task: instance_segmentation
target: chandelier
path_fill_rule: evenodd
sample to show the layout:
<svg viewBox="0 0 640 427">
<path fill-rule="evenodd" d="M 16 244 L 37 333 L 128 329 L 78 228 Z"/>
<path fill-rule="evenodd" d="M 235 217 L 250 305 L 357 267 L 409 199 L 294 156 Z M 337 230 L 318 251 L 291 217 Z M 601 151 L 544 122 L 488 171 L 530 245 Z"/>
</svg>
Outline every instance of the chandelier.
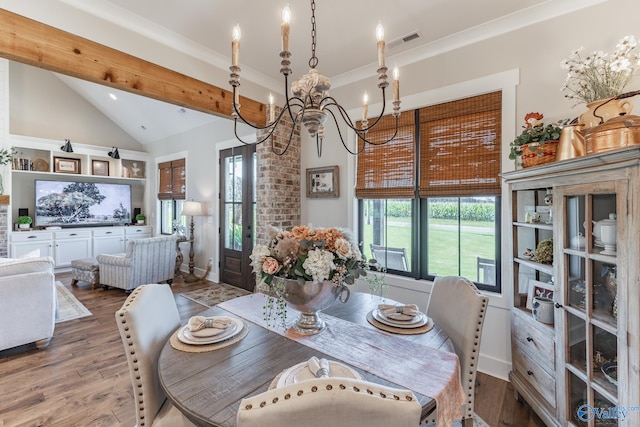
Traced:
<svg viewBox="0 0 640 427">
<path fill-rule="evenodd" d="M 399 76 L 397 66 L 393 71 L 393 116 L 395 120 L 395 131 L 389 139 L 382 141 L 372 141 L 367 138 L 367 132 L 376 126 L 384 114 L 386 107 L 385 89 L 389 86 L 384 54 L 385 44 L 383 26 L 379 23 L 376 30 L 378 61 L 378 87 L 382 93 L 382 108 L 378 117 L 369 126 L 368 113 L 368 94 L 364 93 L 362 107 L 362 119 L 359 127 L 351 120 L 346 111 L 328 92 L 331 86 L 330 79 L 317 70 L 318 60 L 316 53 L 316 35 L 315 0 L 311 0 L 311 57 L 309 61 L 310 70 L 291 84 L 291 90 L 289 94 L 289 76 L 291 72 L 290 64 L 289 37 L 291 12 L 287 4 L 282 13 L 281 34 L 282 49 L 280 55 L 282 59 L 280 71 L 283 75 L 286 101 L 276 117 L 273 96 L 269 95 L 269 118 L 266 126 L 257 126 L 244 119 L 240 113 L 239 92 L 241 70 L 238 64 L 241 31 L 238 24 L 234 27 L 232 37 L 232 62 L 229 82 L 233 88 L 233 104 L 234 132 L 237 139 L 245 144 L 260 144 L 271 138 L 284 117 L 288 115 L 293 123 L 286 146 L 279 152 L 272 144 L 272 151 L 278 155 L 283 155 L 290 147 L 295 131 L 301 124 L 305 126 L 311 138 L 315 138 L 318 156 L 321 157 L 325 123 L 330 116 L 335 124 L 341 143 L 350 154 L 357 154 L 364 149 L 365 143 L 376 145 L 386 144 L 396 137 L 398 130 L 398 119 L 400 115 Z M 352 150 L 346 144 L 338 123 L 338 115 L 363 143 L 360 149 Z M 257 130 L 265 132 L 253 142 L 244 141 L 237 133 L 238 119 Z"/>
</svg>

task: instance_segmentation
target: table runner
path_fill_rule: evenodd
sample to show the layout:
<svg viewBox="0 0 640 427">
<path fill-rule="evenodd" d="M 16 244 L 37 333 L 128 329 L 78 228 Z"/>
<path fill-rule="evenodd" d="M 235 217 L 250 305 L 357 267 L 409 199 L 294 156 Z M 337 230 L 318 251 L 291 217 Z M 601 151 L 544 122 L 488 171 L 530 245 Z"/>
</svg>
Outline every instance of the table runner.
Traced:
<svg viewBox="0 0 640 427">
<path fill-rule="evenodd" d="M 423 345 L 380 331 L 356 324 L 331 316 L 322 314 L 328 328 L 316 335 L 304 336 L 290 330 L 284 331 L 280 328 L 268 327 L 264 318 L 263 309 L 267 299 L 263 294 L 252 294 L 219 303 L 219 307 L 260 326 L 356 367 L 418 393 L 434 398 L 436 402 L 437 412 L 436 426 L 450 426 L 453 421 L 462 417 L 461 405 L 465 398 L 460 379 L 460 367 L 457 355 Z M 297 311 L 288 309 L 287 317 L 292 318 L 297 315 Z M 384 339 L 379 335 L 384 334 Z"/>
</svg>

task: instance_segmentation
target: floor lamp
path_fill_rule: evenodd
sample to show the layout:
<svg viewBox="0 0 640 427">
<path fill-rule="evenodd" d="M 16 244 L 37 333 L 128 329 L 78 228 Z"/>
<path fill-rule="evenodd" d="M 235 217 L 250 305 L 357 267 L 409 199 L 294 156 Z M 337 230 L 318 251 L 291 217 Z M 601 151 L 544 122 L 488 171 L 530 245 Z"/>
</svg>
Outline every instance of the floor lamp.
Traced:
<svg viewBox="0 0 640 427">
<path fill-rule="evenodd" d="M 192 283 L 201 280 L 194 273 L 194 216 L 200 216 L 204 215 L 203 210 L 203 205 L 201 202 L 193 201 L 185 201 L 183 204 L 182 216 L 191 216 L 190 225 L 190 236 L 189 240 L 190 244 L 189 257 L 189 274 L 184 279 L 184 283 Z"/>
</svg>

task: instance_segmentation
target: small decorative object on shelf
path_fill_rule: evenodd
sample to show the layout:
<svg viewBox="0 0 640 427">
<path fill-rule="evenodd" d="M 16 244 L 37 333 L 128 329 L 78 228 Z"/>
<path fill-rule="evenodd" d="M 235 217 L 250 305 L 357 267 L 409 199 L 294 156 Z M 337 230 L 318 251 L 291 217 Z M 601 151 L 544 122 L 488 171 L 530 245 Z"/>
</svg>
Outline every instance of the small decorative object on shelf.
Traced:
<svg viewBox="0 0 640 427">
<path fill-rule="evenodd" d="M 142 225 L 144 224 L 146 217 L 144 214 L 137 214 L 135 218 L 137 222 L 137 224 Z"/>
<path fill-rule="evenodd" d="M 633 76 L 640 66 L 640 55 L 634 51 L 638 43 L 633 35 L 627 35 L 618 42 L 614 53 L 610 55 L 602 51 L 594 51 L 583 57 L 581 53 L 583 48 L 574 50 L 569 57 L 561 62 L 561 68 L 568 70 L 564 84 L 561 90 L 566 92 L 565 97 L 580 103 L 586 103 L 589 111 L 580 117 L 580 123 L 584 123 L 588 127 L 595 126 L 621 114 L 629 114 L 634 105 L 629 101 L 620 99 L 626 97 L 623 93 L 624 89 L 631 81 Z"/>
<path fill-rule="evenodd" d="M 32 218 L 29 216 L 24 215 L 18 217 L 16 222 L 17 222 L 19 228 L 22 229 L 29 229 L 32 223 Z"/>
<path fill-rule="evenodd" d="M 295 226 L 290 232 L 273 229 L 269 245 L 255 245 L 251 257 L 253 270 L 256 274 L 257 290 L 268 294 L 268 301 L 265 307 L 265 316 L 268 323 L 272 314 L 280 318 L 280 325 L 286 329 L 286 317 L 285 302 L 302 313 L 294 325 L 294 330 L 303 334 L 314 334 L 323 330 L 324 322 L 318 316 L 319 311 L 331 305 L 338 298 L 345 303 L 348 298 L 349 290 L 345 285 L 353 284 L 356 278 L 367 275 L 365 268 L 366 263 L 358 247 L 353 241 L 350 231 L 334 228 L 322 228 L 314 229 L 304 226 Z"/>
<path fill-rule="evenodd" d="M 524 117 L 525 123 L 523 132 L 510 145 L 510 150 L 509 159 L 514 160 L 521 158 L 523 167 L 535 166 L 555 161 L 559 138 L 560 138 L 561 128 L 555 124 L 550 124 L 545 126 L 542 120 L 544 116 L 536 112 L 531 112 Z"/>
<path fill-rule="evenodd" d="M 538 245 L 535 251 L 535 256 L 534 254 L 535 261 L 544 264 L 553 264 L 553 238 L 549 238 L 541 241 Z"/>
</svg>

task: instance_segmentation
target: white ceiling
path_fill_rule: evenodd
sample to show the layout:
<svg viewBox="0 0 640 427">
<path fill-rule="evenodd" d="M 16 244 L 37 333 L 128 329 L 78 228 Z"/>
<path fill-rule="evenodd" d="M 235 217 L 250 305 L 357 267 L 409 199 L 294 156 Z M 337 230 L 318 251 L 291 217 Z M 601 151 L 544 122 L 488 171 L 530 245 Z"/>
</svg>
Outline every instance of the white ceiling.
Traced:
<svg viewBox="0 0 640 427">
<path fill-rule="evenodd" d="M 385 27 L 387 65 L 400 67 L 446 51 L 603 1 L 597 0 L 370 0 L 317 0 L 316 8 L 318 69 L 332 79 L 333 88 L 344 85 L 375 74 L 377 66 L 375 28 L 379 20 Z M 241 78 L 247 79 L 278 93 L 283 92 L 280 70 L 280 31 L 281 11 L 288 0 L 150 0 L 59 0 L 66 4 L 175 47 L 207 60 L 212 66 L 227 70 L 230 63 L 231 30 L 237 22 L 242 30 L 240 54 Z M 179 108 L 148 99 L 142 107 L 138 102 L 140 97 L 122 92 L 117 110 L 113 108 L 114 103 L 103 96 L 114 89 L 104 88 L 103 93 L 97 93 L 93 85 L 60 76 L 67 83 L 141 143 L 147 144 L 172 133 L 182 132 L 185 126 L 198 127 L 215 118 L 196 112 L 180 115 L 183 124 L 175 124 L 170 118 L 177 116 Z M 310 1 L 289 0 L 292 13 L 290 46 L 294 79 L 307 71 L 311 47 L 311 20 Z M 400 38 L 416 32 L 420 37 L 403 44 Z M 140 126 L 146 126 L 147 132 L 141 132 Z M 131 103 L 130 107 L 123 107 L 124 102 Z"/>
</svg>

